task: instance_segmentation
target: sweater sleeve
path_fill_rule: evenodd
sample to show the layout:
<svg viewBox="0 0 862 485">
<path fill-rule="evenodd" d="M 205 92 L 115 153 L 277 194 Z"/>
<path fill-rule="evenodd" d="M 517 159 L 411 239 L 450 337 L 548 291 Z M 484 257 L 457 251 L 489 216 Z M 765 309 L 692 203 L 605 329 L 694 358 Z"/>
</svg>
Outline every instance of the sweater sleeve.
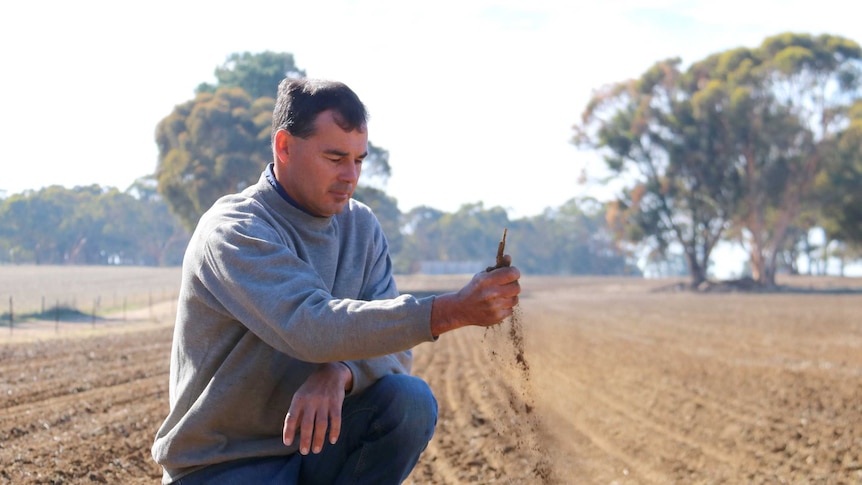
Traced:
<svg viewBox="0 0 862 485">
<path fill-rule="evenodd" d="M 371 250 L 373 254 L 369 259 L 370 263 L 367 270 L 367 275 L 361 298 L 369 300 L 390 299 L 399 295 L 392 273 L 392 266 L 389 254 L 388 242 L 378 224 L 375 231 L 374 243 Z M 411 374 L 413 358 L 410 349 L 376 358 L 347 361 L 343 362 L 350 368 L 353 375 L 353 387 L 350 394 L 355 394 L 361 392 L 382 377 L 389 374 Z"/>
<path fill-rule="evenodd" d="M 198 258 L 197 277 L 224 312 L 241 322 L 267 344 L 290 356 L 303 361 L 317 363 L 375 358 L 408 350 L 419 343 L 433 339 L 429 326 L 432 298 L 417 299 L 409 295 L 370 301 L 334 298 L 313 267 L 302 259 L 267 225 L 236 221 L 225 221 L 214 226 L 202 246 Z M 375 371 L 367 371 L 356 365 L 355 370 L 361 387 Z M 386 283 L 387 295 L 394 295 L 394 283 Z M 390 361 L 387 365 L 391 370 L 394 364 Z"/>
</svg>

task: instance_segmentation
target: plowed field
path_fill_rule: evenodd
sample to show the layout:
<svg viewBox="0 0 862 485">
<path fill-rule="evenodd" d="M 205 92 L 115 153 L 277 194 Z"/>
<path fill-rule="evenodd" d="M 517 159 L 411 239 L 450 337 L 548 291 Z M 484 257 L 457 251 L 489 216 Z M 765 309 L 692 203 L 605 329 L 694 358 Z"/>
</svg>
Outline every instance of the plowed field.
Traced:
<svg viewBox="0 0 862 485">
<path fill-rule="evenodd" d="M 415 348 L 415 372 L 429 381 L 440 403 L 440 418 L 435 436 L 407 483 L 416 484 L 507 483 L 516 484 L 862 484 L 862 296 L 860 280 L 792 280 L 794 287 L 855 286 L 855 292 L 804 292 L 769 294 L 697 294 L 654 290 L 669 283 L 643 280 L 527 277 L 522 282 L 523 363 L 517 362 L 507 323 L 496 329 L 467 329 Z M 77 322 L 78 332 L 57 332 L 53 324 L 27 323 L 0 346 L 0 483 L 158 483 L 160 471 L 148 455 L 153 436 L 166 412 L 172 302 L 121 321 Z M 459 279 L 418 281 L 405 279 L 401 290 L 422 291 L 453 286 Z"/>
</svg>

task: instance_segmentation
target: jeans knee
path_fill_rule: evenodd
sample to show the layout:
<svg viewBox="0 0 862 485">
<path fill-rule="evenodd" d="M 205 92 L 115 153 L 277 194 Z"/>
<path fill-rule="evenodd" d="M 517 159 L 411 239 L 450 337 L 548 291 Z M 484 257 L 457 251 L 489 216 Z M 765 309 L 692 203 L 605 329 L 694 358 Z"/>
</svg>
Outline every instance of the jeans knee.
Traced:
<svg viewBox="0 0 862 485">
<path fill-rule="evenodd" d="M 438 409 L 437 402 L 429 385 L 423 380 L 413 376 L 398 374 L 383 377 L 379 383 L 383 386 L 386 398 L 389 402 L 390 411 L 394 412 L 401 416 L 401 427 L 418 438 L 423 438 L 426 442 L 430 440 L 436 426 L 438 415 Z"/>
</svg>

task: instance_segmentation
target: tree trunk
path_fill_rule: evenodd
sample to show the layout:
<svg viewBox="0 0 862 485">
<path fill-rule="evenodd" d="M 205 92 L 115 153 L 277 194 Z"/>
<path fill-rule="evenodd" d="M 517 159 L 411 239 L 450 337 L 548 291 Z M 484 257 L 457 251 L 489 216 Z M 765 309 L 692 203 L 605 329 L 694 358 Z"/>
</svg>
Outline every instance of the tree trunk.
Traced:
<svg viewBox="0 0 862 485">
<path fill-rule="evenodd" d="M 87 237 L 82 237 L 71 251 L 68 260 L 68 264 L 74 265 L 78 263 L 78 257 L 83 249 L 87 241 Z"/>
<path fill-rule="evenodd" d="M 812 276 L 814 273 L 814 261 L 812 255 L 814 251 L 810 241 L 810 231 L 807 231 L 805 235 L 804 242 L 804 251 L 808 263 L 808 267 L 807 272 L 808 276 Z"/>
<path fill-rule="evenodd" d="M 772 288 L 776 286 L 777 258 L 776 252 L 774 250 L 765 257 L 765 264 L 762 273 L 762 278 L 759 282 L 763 287 Z"/>
<path fill-rule="evenodd" d="M 686 258 L 688 265 L 691 282 L 691 288 L 695 289 L 699 287 L 700 284 L 706 281 L 706 272 L 705 270 L 706 264 L 701 264 L 697 257 L 696 252 L 693 248 L 686 248 Z"/>
<path fill-rule="evenodd" d="M 756 241 L 752 241 L 749 251 L 749 258 L 752 275 L 752 279 L 757 282 L 761 282 L 764 269 L 764 267 L 762 250 Z"/>
</svg>

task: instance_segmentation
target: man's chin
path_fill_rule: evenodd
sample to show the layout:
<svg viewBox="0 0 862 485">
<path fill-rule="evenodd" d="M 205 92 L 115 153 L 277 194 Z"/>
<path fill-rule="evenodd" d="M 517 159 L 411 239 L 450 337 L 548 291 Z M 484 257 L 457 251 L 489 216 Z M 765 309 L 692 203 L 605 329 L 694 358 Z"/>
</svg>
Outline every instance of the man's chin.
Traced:
<svg viewBox="0 0 862 485">
<path fill-rule="evenodd" d="M 322 217 L 328 217 L 333 216 L 340 213 L 345 209 L 349 202 L 349 199 L 342 202 L 337 202 L 330 205 L 324 208 Z"/>
</svg>

